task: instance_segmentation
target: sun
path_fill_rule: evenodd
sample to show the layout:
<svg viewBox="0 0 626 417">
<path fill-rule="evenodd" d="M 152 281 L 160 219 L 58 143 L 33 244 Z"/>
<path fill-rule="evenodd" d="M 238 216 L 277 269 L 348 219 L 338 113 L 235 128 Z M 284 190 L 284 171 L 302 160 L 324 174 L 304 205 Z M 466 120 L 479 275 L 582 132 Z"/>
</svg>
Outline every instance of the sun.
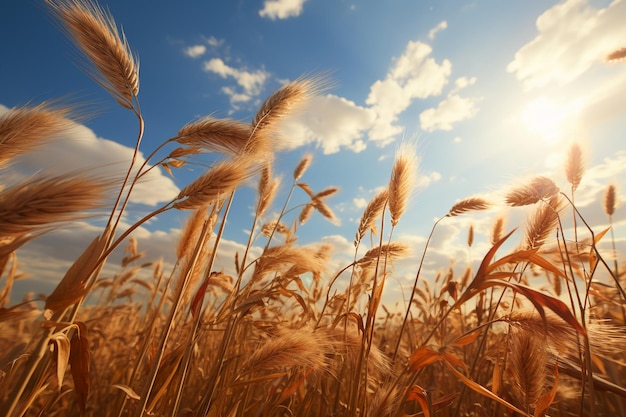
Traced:
<svg viewBox="0 0 626 417">
<path fill-rule="evenodd" d="M 546 97 L 540 97 L 527 104 L 522 113 L 521 119 L 525 127 L 531 134 L 549 144 L 555 144 L 565 137 L 566 131 L 567 109 L 557 105 L 554 101 Z"/>
</svg>

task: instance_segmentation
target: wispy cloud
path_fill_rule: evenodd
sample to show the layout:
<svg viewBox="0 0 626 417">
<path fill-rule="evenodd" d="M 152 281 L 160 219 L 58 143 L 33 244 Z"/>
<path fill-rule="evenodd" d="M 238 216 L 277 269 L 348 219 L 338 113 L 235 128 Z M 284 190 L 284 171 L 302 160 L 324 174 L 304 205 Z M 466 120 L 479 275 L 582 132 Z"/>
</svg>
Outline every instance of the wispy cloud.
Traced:
<svg viewBox="0 0 626 417">
<path fill-rule="evenodd" d="M 593 8 L 587 0 L 568 0 L 554 6 L 539 16 L 536 22 L 538 33 L 536 37 L 516 52 L 514 60 L 508 64 L 507 70 L 515 75 L 527 89 L 538 88 L 553 82 L 561 85 L 569 83 L 587 71 L 595 63 L 601 62 L 608 53 L 626 45 L 626 32 L 623 25 L 626 20 L 626 1 L 613 1 L 605 8 Z"/>
<path fill-rule="evenodd" d="M 429 31 L 428 37 L 431 41 L 432 40 L 434 39 L 436 34 L 440 31 L 445 30 L 448 26 L 446 21 L 442 21 L 435 27 Z"/>
<path fill-rule="evenodd" d="M 298 16 L 302 13 L 304 4 L 306 0 L 265 0 L 263 7 L 259 12 L 260 17 L 268 18 L 272 20 L 281 19 L 285 19 Z"/>
</svg>

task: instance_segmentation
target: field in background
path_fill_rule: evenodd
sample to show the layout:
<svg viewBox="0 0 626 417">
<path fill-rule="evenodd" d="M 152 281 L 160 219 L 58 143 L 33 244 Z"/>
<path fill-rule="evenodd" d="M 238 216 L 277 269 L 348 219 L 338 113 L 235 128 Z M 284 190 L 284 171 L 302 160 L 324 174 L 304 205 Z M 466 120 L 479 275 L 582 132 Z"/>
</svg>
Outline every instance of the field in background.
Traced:
<svg viewBox="0 0 626 417">
<path fill-rule="evenodd" d="M 526 415 L 535 416 L 626 415 L 625 282 L 612 230 L 589 225 L 576 209 L 575 194 L 585 172 L 581 148 L 571 145 L 564 171 L 571 188 L 563 193 L 550 178 L 538 176 L 508 190 L 503 203 L 470 196 L 457 201 L 433 228 L 448 217 L 469 216 L 498 204 L 530 208 L 528 219 L 516 229 L 504 229 L 504 218 L 493 218 L 491 246 L 476 269 L 469 265 L 461 275 L 445 268 L 437 276 L 424 275 L 421 264 L 415 265 L 413 287 L 400 312 L 382 303 L 385 286 L 394 285 L 394 263 L 408 255 L 408 245 L 393 238 L 416 180 L 416 151 L 406 144 L 399 147 L 387 185 L 367 204 L 354 235 L 354 260 L 339 270 L 332 270 L 333 248 L 326 244 L 298 245 L 298 228 L 315 214 L 334 222 L 336 216 L 326 202 L 339 189 L 312 190 L 306 182 L 308 155 L 286 176 L 290 191 L 285 201 L 274 201 L 282 177 L 272 172 L 280 120 L 326 88 L 324 78 L 305 77 L 288 83 L 269 96 L 249 123 L 208 117 L 186 124 L 140 164 L 135 154 L 124 180 L 98 177 L 81 172 L 55 176 L 39 174 L 0 190 L 0 409 L 6 416 L 71 415 L 116 416 L 481 416 Z M 145 128 L 140 108 L 137 60 L 111 18 L 95 4 L 81 0 L 51 0 L 48 6 L 92 66 L 92 76 L 122 106 L 137 117 L 137 152 Z M 20 277 L 16 251 L 26 243 L 75 221 L 106 210 L 105 226 L 44 299 L 11 300 L 12 286 Z M 72 109 L 58 104 L 43 103 L 14 109 L 0 117 L 0 170 L 7 175 L 14 157 L 27 153 L 74 124 Z M 173 200 L 149 213 L 129 228 L 120 227 L 133 187 L 157 166 L 172 173 L 206 152 L 222 156 L 204 174 L 182 188 Z M 255 215 L 244 251 L 231 254 L 236 273 L 230 275 L 214 267 L 237 189 L 252 180 L 258 182 Z M 177 261 L 171 269 L 141 252 L 131 232 L 160 214 L 177 210 L 190 214 L 175 250 Z M 110 253 L 125 247 L 125 256 L 113 278 L 101 274 Z M 617 204 L 615 185 L 607 184 L 603 203 L 609 224 Z M 308 194 L 309 202 L 299 207 L 289 204 L 293 192 Z M 467 245 L 472 247 L 474 230 L 470 228 Z M 266 222 L 272 210 L 281 214 Z"/>
</svg>

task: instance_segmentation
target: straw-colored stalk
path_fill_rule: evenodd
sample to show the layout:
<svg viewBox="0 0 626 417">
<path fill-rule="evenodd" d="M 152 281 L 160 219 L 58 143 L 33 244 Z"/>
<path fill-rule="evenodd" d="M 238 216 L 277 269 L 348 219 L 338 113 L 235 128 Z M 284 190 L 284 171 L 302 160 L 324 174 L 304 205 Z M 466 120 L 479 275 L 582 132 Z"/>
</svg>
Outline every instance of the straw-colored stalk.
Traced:
<svg viewBox="0 0 626 417">
<path fill-rule="evenodd" d="M 119 104 L 128 109 L 134 109 L 133 101 L 139 91 L 139 68 L 137 59 L 133 56 L 124 34 L 119 32 L 111 15 L 104 12 L 100 6 L 90 0 L 47 0 L 54 15 L 58 18 L 69 37 L 83 53 L 96 69 L 89 73 L 102 87 L 112 95 Z"/>
</svg>

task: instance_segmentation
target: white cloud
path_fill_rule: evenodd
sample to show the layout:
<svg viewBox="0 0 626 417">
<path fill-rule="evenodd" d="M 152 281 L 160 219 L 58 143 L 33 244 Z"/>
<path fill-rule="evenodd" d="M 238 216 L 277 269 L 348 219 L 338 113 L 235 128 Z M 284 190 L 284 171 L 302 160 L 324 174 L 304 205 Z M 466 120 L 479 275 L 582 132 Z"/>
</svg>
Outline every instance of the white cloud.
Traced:
<svg viewBox="0 0 626 417">
<path fill-rule="evenodd" d="M 56 174 L 78 172 L 85 172 L 105 178 L 110 178 L 114 181 L 122 181 L 133 155 L 134 149 L 110 140 L 97 137 L 93 131 L 83 125 L 76 124 L 71 128 L 52 139 L 49 143 L 15 159 L 15 163 L 10 173 L 4 172 L 4 176 L 10 175 L 13 181 L 17 181 L 21 176 L 30 175 L 35 172 L 40 171 L 45 174 Z M 172 180 L 164 175 L 160 169 L 152 169 L 134 188 L 131 201 L 153 206 L 170 200 L 178 194 L 179 190 Z M 136 170 L 145 160 L 140 152 L 135 166 Z M 6 111 L 6 107 L 0 105 L 0 115 Z"/>
<path fill-rule="evenodd" d="M 472 118 L 478 111 L 477 103 L 481 99 L 473 98 L 464 98 L 457 95 L 452 95 L 440 102 L 437 108 L 430 108 L 422 112 L 419 117 L 421 128 L 426 131 L 431 131 L 440 130 L 449 131 L 453 129 L 453 123 Z"/>
<path fill-rule="evenodd" d="M 353 102 L 344 98 L 329 94 L 324 96 L 314 98 L 303 109 L 283 123 L 285 137 L 289 142 L 289 146 L 293 148 L 310 143 L 315 143 L 322 148 L 325 155 L 339 152 L 343 147 L 359 153 L 366 147 L 363 137 L 365 133 L 371 126 L 375 116 L 371 110 L 357 105 Z"/>
<path fill-rule="evenodd" d="M 201 56 L 206 53 L 207 48 L 203 45 L 195 45 L 187 47 L 183 50 L 184 54 L 192 58 L 197 58 Z"/>
<path fill-rule="evenodd" d="M 368 201 L 364 198 L 354 198 L 353 201 L 353 205 L 358 209 L 362 209 L 366 207 L 368 203 Z"/>
<path fill-rule="evenodd" d="M 430 30 L 428 35 L 429 39 L 433 40 L 438 32 L 442 30 L 445 30 L 447 27 L 448 26 L 446 21 L 441 21 L 437 26 Z"/>
<path fill-rule="evenodd" d="M 231 98 L 231 102 L 238 102 L 247 101 L 251 98 L 259 95 L 263 87 L 269 76 L 267 72 L 263 70 L 257 70 L 253 72 L 229 66 L 220 58 L 213 58 L 204 63 L 204 71 L 215 73 L 223 78 L 233 78 L 239 86 L 243 89 L 243 93 L 236 92 L 234 89 L 230 88 L 222 91 L 228 94 Z"/>
<path fill-rule="evenodd" d="M 303 5 L 306 0 L 265 0 L 263 8 L 259 12 L 260 16 L 273 20 L 278 19 L 285 19 L 291 17 L 297 17 L 302 13 Z"/>
<path fill-rule="evenodd" d="M 384 80 L 379 80 L 372 84 L 366 102 L 377 115 L 374 125 L 370 131 L 369 138 L 383 145 L 392 141 L 394 136 L 402 131 L 402 127 L 395 125 L 399 115 L 409 107 L 414 99 L 423 99 L 433 96 L 440 95 L 449 78 L 451 71 L 451 62 L 445 59 L 439 65 L 434 58 L 428 58 L 433 49 L 428 45 L 418 41 L 410 41 L 402 55 L 397 59 Z"/>
<path fill-rule="evenodd" d="M 518 50 L 513 61 L 507 67 L 508 71 L 514 73 L 519 80 L 523 82 L 526 88 L 530 89 L 544 86 L 551 82 L 555 82 L 561 85 L 569 83 L 585 72 L 595 63 L 601 62 L 607 54 L 626 45 L 626 32 L 623 25 L 626 20 L 626 1 L 612 1 L 608 7 L 596 9 L 589 5 L 587 0 L 568 0 L 551 7 L 537 19 L 536 24 L 539 33 L 533 40 Z"/>
</svg>

